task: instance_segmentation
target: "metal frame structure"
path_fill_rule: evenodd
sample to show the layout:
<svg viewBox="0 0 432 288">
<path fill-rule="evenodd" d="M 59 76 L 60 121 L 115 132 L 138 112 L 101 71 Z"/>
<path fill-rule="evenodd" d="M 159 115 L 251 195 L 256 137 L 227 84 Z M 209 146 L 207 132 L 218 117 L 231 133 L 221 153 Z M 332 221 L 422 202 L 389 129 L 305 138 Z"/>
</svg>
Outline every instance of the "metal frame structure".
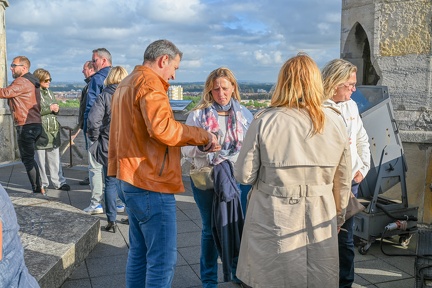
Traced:
<svg viewBox="0 0 432 288">
<path fill-rule="evenodd" d="M 356 92 L 351 96 L 358 106 L 364 127 L 369 137 L 371 156 L 371 169 L 360 185 L 358 199 L 367 208 L 354 216 L 354 235 L 360 238 L 361 242 L 359 249 L 360 254 L 366 254 L 372 243 L 378 238 L 382 237 L 385 230 L 385 237 L 399 235 L 399 243 L 404 246 L 408 245 L 412 234 L 416 231 L 418 207 L 412 207 L 408 205 L 407 189 L 405 180 L 407 168 L 402 145 L 395 119 L 387 87 L 383 86 L 358 86 Z M 400 187 L 400 199 L 385 198 L 382 194 L 390 189 L 395 189 L 398 183 Z M 406 221 L 406 228 L 386 231 L 386 226 L 400 220 Z"/>
</svg>

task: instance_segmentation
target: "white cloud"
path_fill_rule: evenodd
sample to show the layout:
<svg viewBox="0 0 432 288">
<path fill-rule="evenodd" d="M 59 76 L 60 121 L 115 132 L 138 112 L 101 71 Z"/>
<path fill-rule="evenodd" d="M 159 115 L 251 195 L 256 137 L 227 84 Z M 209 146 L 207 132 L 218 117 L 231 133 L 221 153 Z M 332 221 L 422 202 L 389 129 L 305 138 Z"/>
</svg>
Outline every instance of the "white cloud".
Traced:
<svg viewBox="0 0 432 288">
<path fill-rule="evenodd" d="M 91 50 L 100 47 L 108 48 L 113 57 L 113 65 L 122 65 L 130 72 L 134 66 L 142 63 L 144 51 L 148 44 L 155 40 L 164 38 L 173 41 L 184 53 L 182 62 L 177 75 L 177 81 L 204 81 L 208 73 L 218 67 L 225 66 L 231 68 L 239 79 L 263 81 L 276 81 L 276 77 L 282 63 L 299 51 L 307 51 L 320 65 L 339 55 L 341 1 L 329 0 L 245 0 L 239 1 L 217 0 L 130 0 L 126 1 L 108 0 L 12 0 L 6 11 L 6 26 L 8 61 L 17 55 L 27 55 L 32 62 L 32 68 L 44 67 L 52 73 L 53 79 L 67 81 L 82 81 L 82 64 L 91 57 Z"/>
<path fill-rule="evenodd" d="M 24 48 L 23 51 L 27 53 L 31 53 L 38 52 L 40 51 L 40 47 L 38 43 L 39 36 L 37 32 L 23 31 L 25 32 L 20 33 L 19 42 Z"/>
<path fill-rule="evenodd" d="M 143 3 L 141 10 L 149 19 L 155 20 L 159 22 L 176 23 L 183 23 L 184 21 L 191 22 L 195 22 L 200 17 L 203 6 L 198 0 L 178 0 L 174 1 L 170 0 L 149 0 L 141 2 Z"/>
</svg>

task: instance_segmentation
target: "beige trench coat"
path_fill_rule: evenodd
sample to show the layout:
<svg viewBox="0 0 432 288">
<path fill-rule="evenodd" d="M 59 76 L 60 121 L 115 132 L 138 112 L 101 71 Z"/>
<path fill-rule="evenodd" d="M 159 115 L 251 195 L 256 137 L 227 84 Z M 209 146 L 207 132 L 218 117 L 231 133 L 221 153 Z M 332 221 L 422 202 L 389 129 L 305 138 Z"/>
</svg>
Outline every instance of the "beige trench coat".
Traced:
<svg viewBox="0 0 432 288">
<path fill-rule="evenodd" d="M 323 133 L 311 135 L 312 124 L 306 112 L 301 110 L 284 108 L 271 108 L 255 118 L 250 126 L 235 166 L 235 176 L 240 183 L 254 185 L 249 197 L 245 226 L 243 232 L 237 272 L 237 277 L 247 284 L 255 288 L 308 287 L 338 287 L 338 276 L 339 272 L 337 226 L 343 225 L 345 210 L 351 190 L 351 159 L 347 131 L 340 114 L 330 108 L 325 108 L 326 121 Z"/>
</svg>

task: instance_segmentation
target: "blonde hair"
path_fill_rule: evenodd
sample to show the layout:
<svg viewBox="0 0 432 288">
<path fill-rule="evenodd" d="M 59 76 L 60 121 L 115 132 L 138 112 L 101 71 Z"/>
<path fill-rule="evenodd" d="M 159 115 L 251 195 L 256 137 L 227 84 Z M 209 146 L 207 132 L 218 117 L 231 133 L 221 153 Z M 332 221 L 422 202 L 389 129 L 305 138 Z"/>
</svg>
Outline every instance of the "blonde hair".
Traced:
<svg viewBox="0 0 432 288">
<path fill-rule="evenodd" d="M 325 121 L 325 116 L 321 106 L 323 101 L 323 87 L 321 73 L 315 61 L 307 55 L 303 53 L 299 53 L 298 55 L 288 59 L 282 67 L 279 73 L 277 82 L 271 100 L 270 107 L 284 107 L 301 109 L 305 109 L 308 113 L 314 127 L 313 134 L 322 132 Z"/>
<path fill-rule="evenodd" d="M 104 81 L 104 85 L 107 86 L 113 84 L 117 84 L 121 82 L 128 74 L 127 70 L 121 66 L 116 66 L 112 67 L 105 80 Z"/>
<path fill-rule="evenodd" d="M 49 78 L 51 78 L 50 72 L 42 68 L 37 68 L 33 73 L 33 74 L 37 79 L 38 77 L 39 82 L 41 82 L 46 79 Z"/>
<path fill-rule="evenodd" d="M 334 59 L 326 64 L 322 71 L 324 90 L 325 99 L 331 99 L 336 92 L 337 87 L 346 82 L 350 77 L 353 72 L 357 72 L 357 67 L 350 62 L 342 59 Z"/>
<path fill-rule="evenodd" d="M 232 84 L 234 89 L 232 97 L 233 98 L 240 102 L 241 100 L 239 89 L 236 78 L 233 73 L 230 69 L 224 67 L 220 67 L 212 71 L 208 76 L 205 83 L 201 99 L 198 103 L 192 110 L 197 110 L 206 108 L 212 105 L 214 101 L 213 97 L 211 93 L 212 89 L 213 89 L 214 81 L 219 78 L 224 78 Z"/>
</svg>

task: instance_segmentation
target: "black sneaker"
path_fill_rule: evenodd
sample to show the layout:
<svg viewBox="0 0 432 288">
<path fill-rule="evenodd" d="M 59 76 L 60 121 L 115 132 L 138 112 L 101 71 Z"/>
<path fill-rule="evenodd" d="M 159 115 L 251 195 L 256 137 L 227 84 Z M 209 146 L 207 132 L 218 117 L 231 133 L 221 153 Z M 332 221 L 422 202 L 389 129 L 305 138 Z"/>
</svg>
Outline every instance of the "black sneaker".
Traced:
<svg viewBox="0 0 432 288">
<path fill-rule="evenodd" d="M 89 185 L 90 184 L 89 179 L 87 176 L 86 178 L 78 183 L 81 185 Z"/>
<path fill-rule="evenodd" d="M 60 189 L 59 187 L 58 190 L 69 191 L 70 190 L 70 186 L 69 185 L 65 183 L 66 184 L 61 185 Z"/>
<path fill-rule="evenodd" d="M 129 219 L 127 218 L 122 218 L 120 221 L 120 223 L 124 224 L 129 225 Z"/>
</svg>

